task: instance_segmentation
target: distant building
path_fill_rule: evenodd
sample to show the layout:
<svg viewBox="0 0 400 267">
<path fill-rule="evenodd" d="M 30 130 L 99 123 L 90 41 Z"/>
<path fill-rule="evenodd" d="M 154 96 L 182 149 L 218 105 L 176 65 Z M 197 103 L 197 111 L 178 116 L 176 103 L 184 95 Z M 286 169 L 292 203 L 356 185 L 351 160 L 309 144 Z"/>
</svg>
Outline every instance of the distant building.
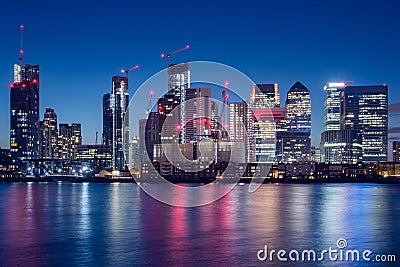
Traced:
<svg viewBox="0 0 400 267">
<path fill-rule="evenodd" d="M 392 147 L 393 149 L 393 162 L 400 162 L 400 141 L 393 141 Z"/>
<path fill-rule="evenodd" d="M 361 161 L 362 157 L 362 147 L 358 140 L 358 133 L 351 129 L 343 129 L 339 130 L 330 130 L 324 131 L 321 135 L 321 162 L 324 162 L 334 164 L 355 164 Z"/>
<path fill-rule="evenodd" d="M 319 147 L 311 146 L 311 161 L 318 163 L 322 162 L 321 161 L 321 151 Z"/>
<path fill-rule="evenodd" d="M 262 162 L 269 163 L 275 161 L 276 147 L 276 138 L 275 134 L 276 130 L 276 122 L 272 113 L 272 109 L 280 106 L 280 95 L 278 91 L 278 84 L 254 84 L 252 90 L 247 117 L 249 121 L 247 124 L 248 133 L 247 160 L 250 162 Z"/>
<path fill-rule="evenodd" d="M 178 142 L 184 133 L 180 117 L 181 111 L 179 110 L 183 107 L 179 106 L 180 102 L 180 97 L 173 94 L 168 94 L 158 99 L 158 111 L 157 116 L 158 120 L 157 125 L 158 135 L 155 143 L 165 143 Z M 148 119 L 150 119 L 150 112 Z M 155 114 L 152 115 L 155 116 Z"/>
<path fill-rule="evenodd" d="M 10 144 L 11 156 L 13 160 L 36 159 L 39 155 L 39 133 L 40 129 L 39 116 L 39 65 L 14 65 L 14 82 L 11 86 L 10 99 Z M 17 168 L 17 166 L 13 166 L 13 168 Z"/>
<path fill-rule="evenodd" d="M 245 141 L 248 137 L 247 128 L 248 120 L 249 122 L 248 115 L 248 106 L 247 102 L 243 101 L 241 102 L 233 102 L 229 103 L 229 134 L 230 140 L 234 140 Z"/>
<path fill-rule="evenodd" d="M 297 81 L 289 90 L 287 94 L 286 105 L 286 124 L 285 128 L 287 133 L 282 133 L 282 162 L 310 161 L 311 147 L 311 103 L 309 90 L 304 85 Z"/>
<path fill-rule="evenodd" d="M 342 112 L 341 120 L 342 118 L 343 129 L 351 129 L 357 132 L 358 136 L 358 142 L 362 147 L 362 161 L 365 163 L 373 163 L 381 161 L 387 161 L 388 153 L 388 88 L 385 84 L 381 86 L 347 86 L 344 91 Z"/>
<path fill-rule="evenodd" d="M 40 122 L 40 158 L 53 159 L 58 158 L 58 134 L 57 115 L 54 110 L 50 108 L 46 108 L 43 121 Z"/>
<path fill-rule="evenodd" d="M 72 160 L 76 159 L 76 150 L 77 146 L 81 145 L 82 143 L 81 124 L 75 123 L 70 125 L 68 124 L 59 124 L 58 147 L 58 157 L 61 159 L 72 159 Z"/>
<path fill-rule="evenodd" d="M 185 99 L 186 97 L 185 90 L 190 87 L 190 66 L 189 61 L 181 64 L 171 64 L 168 68 L 168 94 L 173 95 L 179 99 L 179 103 L 181 104 L 180 109 L 179 115 L 180 125 L 185 125 Z M 185 139 L 186 135 L 185 132 L 185 128 L 182 128 L 182 142 L 185 143 Z"/>
<path fill-rule="evenodd" d="M 330 82 L 325 85 L 324 89 L 325 93 L 325 130 L 340 130 L 341 128 L 340 122 L 341 118 L 341 106 L 342 96 L 344 89 L 348 84 L 343 82 Z"/>
<path fill-rule="evenodd" d="M 141 159 L 142 153 L 140 147 L 140 140 L 138 136 L 133 136 L 130 143 L 129 159 L 128 164 L 129 162 L 129 169 L 131 169 L 133 168 L 137 170 L 140 170 L 142 160 Z"/>
<path fill-rule="evenodd" d="M 272 84 L 254 84 L 252 89 L 252 93 L 250 101 L 251 102 L 253 107 L 255 108 L 260 107 L 260 108 L 267 107 L 280 107 L 280 94 L 278 90 L 278 85 L 279 84 L 276 83 Z"/>
<path fill-rule="evenodd" d="M 182 139 L 185 140 L 185 143 L 192 143 L 204 138 L 208 137 L 211 133 L 211 92 L 211 88 L 189 88 L 184 92 L 186 93 L 185 118 L 185 123 L 181 126 L 186 129 L 184 130 L 185 138 Z"/>
<path fill-rule="evenodd" d="M 76 149 L 76 160 L 80 161 L 83 164 L 81 165 L 89 168 L 93 171 L 96 167 L 99 170 L 108 169 L 112 168 L 113 161 L 112 152 L 112 148 L 104 145 L 78 145 Z"/>
<path fill-rule="evenodd" d="M 129 156 L 129 115 L 128 108 L 129 102 L 128 77 L 114 76 L 112 78 L 112 89 L 111 93 L 105 94 L 103 97 L 103 144 L 112 148 L 113 156 L 113 164 L 112 168 L 115 170 L 121 170 L 127 168 L 126 162 Z"/>
<path fill-rule="evenodd" d="M 156 112 L 150 112 L 146 121 L 144 133 L 144 143 L 141 145 L 144 145 L 145 151 L 149 158 L 150 162 L 152 162 L 154 158 L 154 145 L 159 143 L 160 138 L 159 136 L 160 132 L 159 128 L 159 121 L 160 123 L 159 114 Z M 143 157 L 142 163 L 148 163 L 148 161 L 145 157 L 147 155 L 143 155 L 144 159 Z"/>
</svg>

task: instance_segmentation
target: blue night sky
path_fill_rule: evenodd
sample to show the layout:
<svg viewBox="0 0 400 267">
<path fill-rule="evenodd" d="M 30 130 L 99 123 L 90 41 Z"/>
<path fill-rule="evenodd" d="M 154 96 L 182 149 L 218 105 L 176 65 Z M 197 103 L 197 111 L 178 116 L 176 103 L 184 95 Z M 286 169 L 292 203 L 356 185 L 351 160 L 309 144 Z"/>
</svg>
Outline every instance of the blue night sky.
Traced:
<svg viewBox="0 0 400 267">
<path fill-rule="evenodd" d="M 140 69 L 130 73 L 130 93 L 153 74 L 166 66 L 166 62 L 160 59 L 160 53 L 171 51 L 190 43 L 191 49 L 175 56 L 172 61 L 203 60 L 220 62 L 239 69 L 258 83 L 278 82 L 283 105 L 288 90 L 296 81 L 300 81 L 310 89 L 312 102 L 312 144 L 319 145 L 320 133 L 323 129 L 323 85 L 329 81 L 355 81 L 355 85 L 380 84 L 389 84 L 389 104 L 400 102 L 400 74 L 398 65 L 400 61 L 400 17 L 398 13 L 400 6 L 399 1 L 297 1 L 293 0 L 255 1 L 84 1 L 2 1 L 0 11 L 0 33 L 2 37 L 0 44 L 0 147 L 9 147 L 9 85 L 13 79 L 13 64 L 18 63 L 19 39 L 19 24 L 25 24 L 24 43 L 24 63 L 41 65 L 41 119 L 46 106 L 54 108 L 61 123 L 82 122 L 84 143 L 94 143 L 95 131 L 102 132 L 102 95 L 111 90 L 111 76 L 120 74 L 118 70 L 140 64 Z M 393 129 L 398 123 L 399 105 L 393 105 L 390 124 Z"/>
</svg>

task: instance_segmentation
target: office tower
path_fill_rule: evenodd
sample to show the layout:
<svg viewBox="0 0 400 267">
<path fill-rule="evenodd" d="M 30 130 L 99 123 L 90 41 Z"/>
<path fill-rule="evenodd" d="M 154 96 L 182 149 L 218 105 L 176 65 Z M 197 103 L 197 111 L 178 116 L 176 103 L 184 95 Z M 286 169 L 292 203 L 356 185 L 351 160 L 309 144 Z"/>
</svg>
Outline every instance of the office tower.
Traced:
<svg viewBox="0 0 400 267">
<path fill-rule="evenodd" d="M 287 162 L 306 161 L 310 161 L 311 137 L 311 103 L 309 90 L 304 85 L 297 81 L 289 90 L 287 94 L 286 105 L 286 130 L 288 132 L 284 134 L 283 147 L 283 152 L 282 161 Z"/>
<path fill-rule="evenodd" d="M 39 154 L 39 133 L 40 129 L 39 114 L 39 65 L 32 65 L 27 64 L 23 66 L 21 61 L 20 65 L 14 65 L 14 82 L 10 87 L 11 90 L 10 95 L 10 149 L 13 160 L 20 160 L 33 158 L 37 158 Z M 13 168 L 18 168 L 17 166 L 13 165 Z"/>
<path fill-rule="evenodd" d="M 278 89 L 278 85 L 279 84 L 276 83 L 272 84 L 254 84 L 252 90 L 251 98 L 250 101 L 252 104 L 253 108 L 262 107 L 260 108 L 267 107 L 280 107 L 280 95 Z"/>
<path fill-rule="evenodd" d="M 340 123 L 342 94 L 344 90 L 348 83 L 340 82 L 329 82 L 324 86 L 325 96 L 325 130 L 340 130 L 341 128 Z"/>
<path fill-rule="evenodd" d="M 113 162 L 112 168 L 115 170 L 121 170 L 126 168 L 126 163 L 125 156 L 128 160 L 129 148 L 129 115 L 128 108 L 129 102 L 128 77 L 114 76 L 112 78 L 112 89 L 111 93 L 105 94 L 103 97 L 103 144 L 112 148 Z"/>
<path fill-rule="evenodd" d="M 157 117 L 159 121 L 157 125 L 158 132 L 157 143 L 165 143 L 178 142 L 182 136 L 183 132 L 182 121 L 181 123 L 180 117 L 182 106 L 179 106 L 180 102 L 180 97 L 173 94 L 167 94 L 160 98 L 159 98 L 157 103 L 158 111 Z"/>
<path fill-rule="evenodd" d="M 311 103 L 309 90 L 305 86 L 299 82 L 296 82 L 290 89 L 287 94 L 286 106 L 287 131 L 295 131 L 306 132 L 311 133 Z"/>
<path fill-rule="evenodd" d="M 381 86 L 349 86 L 345 88 L 344 92 L 341 122 L 343 125 L 343 129 L 350 129 L 355 131 L 358 135 L 358 142 L 362 147 L 362 161 L 365 163 L 373 163 L 381 161 L 387 161 L 388 151 L 388 88 L 385 84 Z"/>
<path fill-rule="evenodd" d="M 168 94 L 177 96 L 181 105 L 180 110 L 180 125 L 185 125 L 185 96 L 186 98 L 185 90 L 190 87 L 190 68 L 189 61 L 181 64 L 175 64 L 169 65 L 168 70 Z M 182 139 L 182 143 L 185 143 L 185 130 L 186 129 L 182 128 L 182 133 L 181 135 Z"/>
<path fill-rule="evenodd" d="M 393 141 L 392 147 L 393 149 L 393 156 L 392 161 L 395 162 L 400 162 L 400 141 Z"/>
<path fill-rule="evenodd" d="M 81 125 L 81 124 L 74 123 L 70 125 L 68 124 L 59 124 L 58 148 L 58 157 L 61 159 L 76 159 L 76 150 L 77 146 L 82 144 Z"/>
<path fill-rule="evenodd" d="M 278 91 L 278 84 L 256 84 L 252 86 L 252 90 L 247 117 L 248 121 L 246 128 L 251 130 L 247 131 L 248 139 L 248 145 L 246 145 L 247 160 L 250 162 L 271 162 L 274 160 L 276 152 L 275 133 L 276 127 L 276 123 L 272 114 L 271 109 L 280 106 L 280 95 Z"/>
<path fill-rule="evenodd" d="M 244 102 L 233 102 L 229 103 L 229 134 L 230 140 L 237 141 L 235 140 L 243 141 L 247 141 L 248 136 L 247 129 L 247 125 L 249 120 L 248 117 L 248 107 L 247 102 L 243 101 Z"/>
<path fill-rule="evenodd" d="M 272 114 L 275 122 L 276 140 L 275 162 L 282 162 L 283 152 L 283 142 L 282 144 L 284 134 L 286 131 L 286 115 L 285 113 L 286 111 L 284 107 L 277 107 L 271 109 Z"/>
<path fill-rule="evenodd" d="M 152 162 L 154 158 L 154 145 L 159 143 L 160 138 L 159 136 L 160 132 L 159 128 L 161 128 L 159 124 L 160 123 L 159 114 L 158 112 L 150 112 L 146 121 L 143 141 L 144 139 L 144 147 L 150 161 Z M 147 162 L 146 158 L 143 158 L 142 163 L 146 163 Z"/>
<path fill-rule="evenodd" d="M 130 144 L 129 159 L 129 169 L 131 169 L 133 168 L 137 170 L 140 170 L 141 162 L 141 156 L 140 143 L 139 136 L 132 136 Z"/>
<path fill-rule="evenodd" d="M 210 100 L 211 96 L 211 88 L 188 88 L 185 93 L 186 93 L 185 100 L 186 98 L 185 113 L 185 123 L 182 128 L 185 128 L 185 138 L 182 139 L 187 143 L 192 143 L 197 141 L 201 139 L 207 138 L 211 133 L 211 124 L 210 120 L 211 116 L 211 104 Z"/>
<path fill-rule="evenodd" d="M 88 168 L 97 172 L 101 170 L 108 169 L 112 168 L 113 161 L 112 152 L 112 148 L 104 145 L 83 145 L 81 144 L 76 147 L 76 154 L 75 159 L 82 163 L 82 166 L 88 167 Z"/>
<path fill-rule="evenodd" d="M 355 164 L 361 161 L 361 157 L 362 149 L 361 145 L 358 141 L 358 133 L 351 129 L 341 129 L 337 130 L 329 130 L 322 132 L 321 137 L 321 162 L 336 164 Z"/>
<path fill-rule="evenodd" d="M 357 136 L 355 132 L 351 130 L 346 130 L 342 129 L 341 120 L 341 116 L 342 102 L 344 90 L 348 83 L 340 82 L 329 82 L 324 86 L 325 98 L 325 106 L 324 131 L 321 135 L 321 141 L 320 145 L 321 149 L 321 161 L 323 162 L 335 164 L 346 164 L 344 163 L 352 164 L 356 163 L 360 160 L 361 154 L 361 147 L 357 142 Z"/>
<path fill-rule="evenodd" d="M 54 159 L 58 157 L 58 134 L 57 115 L 54 110 L 50 108 L 46 108 L 43 121 L 40 122 L 40 158 L 45 158 Z"/>
</svg>

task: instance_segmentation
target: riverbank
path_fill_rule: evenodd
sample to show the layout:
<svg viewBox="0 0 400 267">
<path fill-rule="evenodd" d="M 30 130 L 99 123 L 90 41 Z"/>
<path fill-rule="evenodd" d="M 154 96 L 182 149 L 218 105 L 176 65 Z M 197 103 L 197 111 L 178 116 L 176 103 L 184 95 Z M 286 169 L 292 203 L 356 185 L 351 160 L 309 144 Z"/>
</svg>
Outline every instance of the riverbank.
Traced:
<svg viewBox="0 0 400 267">
<path fill-rule="evenodd" d="M 259 179 L 243 178 L 239 179 L 229 178 L 206 179 L 192 180 L 180 178 L 167 178 L 168 181 L 175 184 L 186 183 L 204 184 L 213 182 L 230 184 L 235 183 L 245 183 L 247 184 L 253 181 L 259 183 L 268 184 L 272 183 L 295 184 L 309 184 L 332 183 L 364 183 L 387 184 L 400 184 L 400 179 L 393 177 L 383 178 L 379 177 L 369 178 L 347 178 L 339 177 L 337 178 L 315 179 L 304 179 L 282 178 L 281 179 L 273 178 Z M 73 176 L 53 176 L 51 177 L 42 177 L 38 178 L 30 177 L 17 177 L 1 178 L 0 183 L 19 183 L 36 182 L 34 183 L 53 182 L 90 183 L 138 183 L 136 182 L 145 183 L 160 183 L 166 181 L 155 178 L 142 178 L 136 180 L 132 178 L 112 178 L 90 177 L 89 178 Z"/>
</svg>

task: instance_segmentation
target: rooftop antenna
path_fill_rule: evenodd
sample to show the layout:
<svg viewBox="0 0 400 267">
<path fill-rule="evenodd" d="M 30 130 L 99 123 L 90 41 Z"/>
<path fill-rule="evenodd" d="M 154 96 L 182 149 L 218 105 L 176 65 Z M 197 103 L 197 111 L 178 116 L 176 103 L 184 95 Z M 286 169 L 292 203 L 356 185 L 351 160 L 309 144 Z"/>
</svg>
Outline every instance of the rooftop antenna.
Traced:
<svg viewBox="0 0 400 267">
<path fill-rule="evenodd" d="M 19 63 L 22 67 L 23 61 L 23 52 L 24 54 L 23 47 L 23 37 L 24 25 L 21 24 L 20 27 L 20 52 Z"/>
</svg>

